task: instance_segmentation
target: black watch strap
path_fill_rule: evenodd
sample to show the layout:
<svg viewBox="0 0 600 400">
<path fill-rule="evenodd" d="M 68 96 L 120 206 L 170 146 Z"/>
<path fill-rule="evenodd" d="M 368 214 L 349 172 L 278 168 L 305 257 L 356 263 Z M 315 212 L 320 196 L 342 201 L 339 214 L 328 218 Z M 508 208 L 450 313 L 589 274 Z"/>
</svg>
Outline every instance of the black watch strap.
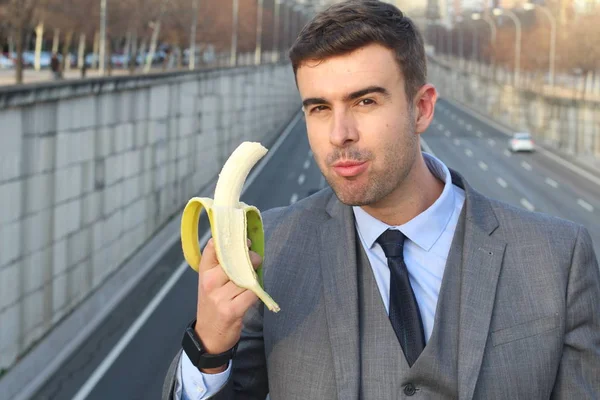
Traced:
<svg viewBox="0 0 600 400">
<path fill-rule="evenodd" d="M 235 355 L 238 344 L 235 345 L 230 349 L 225 352 L 218 354 L 208 354 L 204 348 L 200 340 L 195 331 L 196 318 L 187 326 L 182 339 L 182 347 L 193 365 L 200 369 L 207 368 L 216 368 L 227 364 Z"/>
</svg>

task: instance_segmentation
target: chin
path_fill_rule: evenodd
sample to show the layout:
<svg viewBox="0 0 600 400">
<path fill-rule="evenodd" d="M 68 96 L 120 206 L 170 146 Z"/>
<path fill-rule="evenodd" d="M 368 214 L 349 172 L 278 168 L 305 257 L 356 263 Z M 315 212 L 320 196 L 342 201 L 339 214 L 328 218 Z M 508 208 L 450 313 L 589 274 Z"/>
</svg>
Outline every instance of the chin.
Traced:
<svg viewBox="0 0 600 400">
<path fill-rule="evenodd" d="M 376 199 L 371 198 L 364 190 L 357 190 L 350 187 L 341 188 L 331 185 L 333 190 L 340 202 L 346 205 L 351 206 L 364 206 L 373 203 Z"/>
</svg>

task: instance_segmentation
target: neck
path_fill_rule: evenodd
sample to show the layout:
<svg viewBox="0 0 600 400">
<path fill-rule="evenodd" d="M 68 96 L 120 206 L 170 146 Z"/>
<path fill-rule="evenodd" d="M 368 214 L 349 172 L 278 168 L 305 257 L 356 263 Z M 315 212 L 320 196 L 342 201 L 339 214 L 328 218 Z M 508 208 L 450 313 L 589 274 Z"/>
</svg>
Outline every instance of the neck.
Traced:
<svg viewBox="0 0 600 400">
<path fill-rule="evenodd" d="M 444 183 L 434 176 L 427 166 L 421 152 L 419 152 L 414 164 L 402 184 L 386 197 L 378 202 L 367 206 L 362 206 L 363 210 L 372 216 L 389 225 L 396 226 L 404 224 L 417 216 L 427 209 L 438 199 L 442 192 L 444 187 Z"/>
</svg>

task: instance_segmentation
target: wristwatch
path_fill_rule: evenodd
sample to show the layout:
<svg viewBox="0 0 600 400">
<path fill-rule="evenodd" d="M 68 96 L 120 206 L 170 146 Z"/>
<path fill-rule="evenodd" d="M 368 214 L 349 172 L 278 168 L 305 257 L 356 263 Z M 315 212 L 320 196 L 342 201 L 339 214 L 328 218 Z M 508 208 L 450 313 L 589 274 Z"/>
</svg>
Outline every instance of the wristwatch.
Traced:
<svg viewBox="0 0 600 400">
<path fill-rule="evenodd" d="M 235 356 L 238 344 L 237 342 L 231 349 L 219 354 L 211 354 L 207 353 L 202 344 L 194 329 L 196 321 L 194 318 L 187 327 L 183 336 L 182 343 L 182 347 L 193 365 L 200 369 L 209 368 L 216 368 L 224 365 Z"/>
</svg>

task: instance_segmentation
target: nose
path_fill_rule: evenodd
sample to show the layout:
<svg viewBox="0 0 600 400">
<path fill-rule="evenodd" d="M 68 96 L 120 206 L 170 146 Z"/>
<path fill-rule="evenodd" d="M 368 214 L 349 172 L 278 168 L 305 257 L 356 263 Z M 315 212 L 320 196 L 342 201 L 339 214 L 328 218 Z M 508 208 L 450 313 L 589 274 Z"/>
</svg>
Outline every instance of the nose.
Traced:
<svg viewBox="0 0 600 400">
<path fill-rule="evenodd" d="M 357 141 L 358 141 L 358 133 L 355 120 L 352 114 L 345 110 L 336 110 L 334 113 L 334 117 L 332 121 L 332 125 L 330 133 L 330 140 L 331 144 L 337 147 L 345 147 Z"/>
</svg>

